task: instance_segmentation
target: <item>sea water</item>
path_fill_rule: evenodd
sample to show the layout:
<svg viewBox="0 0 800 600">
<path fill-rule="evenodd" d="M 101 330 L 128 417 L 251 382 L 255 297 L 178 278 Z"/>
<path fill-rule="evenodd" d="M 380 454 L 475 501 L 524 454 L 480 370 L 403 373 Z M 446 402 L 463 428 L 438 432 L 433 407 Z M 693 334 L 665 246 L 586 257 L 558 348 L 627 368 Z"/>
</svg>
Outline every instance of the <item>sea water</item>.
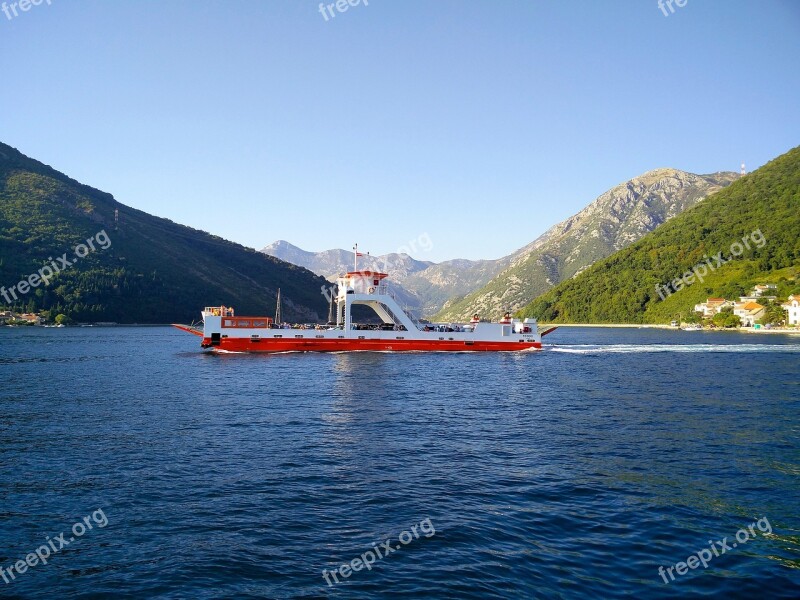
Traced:
<svg viewBox="0 0 800 600">
<path fill-rule="evenodd" d="M 800 337 L 631 329 L 561 329 L 547 337 L 542 352 L 482 354 L 368 353 L 256 355 L 210 355 L 200 351 L 198 338 L 167 328 L 0 328 L 0 563 L 8 583 L 0 579 L 1 597 L 284 598 L 511 598 L 751 596 L 797 597 L 800 575 Z"/>
</svg>

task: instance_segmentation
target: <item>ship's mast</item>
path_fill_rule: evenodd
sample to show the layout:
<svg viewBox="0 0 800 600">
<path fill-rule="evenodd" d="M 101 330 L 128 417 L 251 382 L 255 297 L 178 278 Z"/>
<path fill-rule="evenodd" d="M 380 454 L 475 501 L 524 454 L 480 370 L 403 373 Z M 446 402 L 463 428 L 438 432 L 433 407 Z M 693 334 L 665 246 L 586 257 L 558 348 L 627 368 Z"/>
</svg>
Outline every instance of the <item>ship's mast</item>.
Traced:
<svg viewBox="0 0 800 600">
<path fill-rule="evenodd" d="M 328 325 L 330 325 L 334 324 L 333 318 L 334 312 L 334 297 L 333 293 L 331 293 L 330 298 L 329 312 L 328 319 Z"/>
<path fill-rule="evenodd" d="M 278 325 L 282 323 L 281 306 L 281 292 L 279 287 L 277 295 L 277 300 L 275 318 L 274 322 Z"/>
<path fill-rule="evenodd" d="M 357 243 L 353 246 L 354 256 L 354 272 L 358 272 L 357 260 L 359 256 L 363 256 L 363 254 L 358 252 L 358 245 Z M 369 251 L 365 254 L 369 255 Z"/>
</svg>

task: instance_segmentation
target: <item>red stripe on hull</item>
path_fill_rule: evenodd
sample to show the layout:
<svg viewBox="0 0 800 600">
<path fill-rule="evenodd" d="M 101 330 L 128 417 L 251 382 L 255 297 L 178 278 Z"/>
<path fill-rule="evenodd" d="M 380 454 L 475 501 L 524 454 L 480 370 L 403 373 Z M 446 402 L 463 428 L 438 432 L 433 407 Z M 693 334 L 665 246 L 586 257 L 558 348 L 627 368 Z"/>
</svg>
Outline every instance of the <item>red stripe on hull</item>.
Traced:
<svg viewBox="0 0 800 600">
<path fill-rule="evenodd" d="M 463 341 L 392 340 L 346 339 L 315 339 L 299 340 L 266 338 L 257 343 L 245 338 L 223 338 L 218 346 L 212 346 L 210 338 L 204 338 L 202 347 L 232 352 L 267 353 L 290 352 L 330 352 L 353 351 L 390 351 L 394 352 L 411 351 L 443 351 L 460 352 L 517 351 L 541 348 L 541 342 L 488 342 L 476 341 L 468 345 Z"/>
</svg>

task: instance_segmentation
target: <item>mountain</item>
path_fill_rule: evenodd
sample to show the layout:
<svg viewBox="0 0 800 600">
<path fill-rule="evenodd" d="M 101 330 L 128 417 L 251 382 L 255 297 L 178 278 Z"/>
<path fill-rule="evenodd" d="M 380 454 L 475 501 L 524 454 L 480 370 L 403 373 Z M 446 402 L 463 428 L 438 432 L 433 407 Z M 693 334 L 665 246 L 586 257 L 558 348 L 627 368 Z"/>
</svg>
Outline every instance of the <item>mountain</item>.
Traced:
<svg viewBox="0 0 800 600">
<path fill-rule="evenodd" d="M 327 318 L 327 302 L 319 289 L 327 282 L 309 271 L 209 234 L 154 216 L 117 202 L 112 195 L 82 184 L 0 142 L 0 286 L 0 304 L 26 311 L 50 310 L 52 316 L 62 313 L 78 321 L 133 323 L 161 323 L 197 320 L 204 305 L 233 305 L 240 314 L 274 314 L 277 288 L 282 289 L 283 313 L 290 320 L 315 320 Z M 87 252 L 78 245 L 90 240 L 96 249 Z M 49 286 L 40 281 L 43 274 L 49 281 Z M 86 257 L 76 258 L 75 248 Z M 17 283 L 36 275 L 21 286 Z M 50 281 L 49 271 L 56 273 Z"/>
<path fill-rule="evenodd" d="M 436 314 L 442 308 L 446 302 L 454 296 L 462 296 L 486 284 L 510 262 L 512 256 L 496 259 L 474 260 L 460 259 L 455 259 L 432 265 L 423 271 L 409 275 L 404 281 L 404 285 L 414 292 L 421 300 L 422 310 L 424 314 L 428 316 Z"/>
<path fill-rule="evenodd" d="M 464 321 L 477 312 L 483 317 L 497 318 L 504 312 L 517 310 L 558 283 L 576 275 L 595 262 L 629 245 L 675 216 L 736 180 L 740 175 L 724 172 L 707 175 L 697 175 L 673 169 L 656 169 L 623 183 L 604 193 L 577 214 L 551 228 L 536 240 L 513 255 L 507 267 L 483 287 L 462 298 L 455 298 L 445 304 L 441 312 L 434 317 L 438 321 Z"/>
<path fill-rule="evenodd" d="M 262 252 L 280 259 L 306 268 L 318 274 L 331 280 L 346 271 L 352 270 L 354 263 L 353 251 L 348 251 L 340 249 L 328 250 L 316 253 L 303 250 L 285 241 L 280 240 L 263 248 Z M 410 274 L 424 270 L 434 263 L 415 260 L 406 254 L 394 253 L 380 256 L 374 256 L 366 255 L 359 258 L 359 267 L 379 272 L 382 268 L 391 268 L 394 279 L 401 281 Z"/>
<path fill-rule="evenodd" d="M 376 256 L 364 256 L 359 259 L 359 267 L 376 271 L 387 271 L 390 275 L 390 284 L 398 300 L 418 315 L 431 315 L 438 311 L 446 301 L 455 294 L 463 295 L 485 284 L 501 270 L 512 258 L 506 257 L 501 259 L 472 261 L 464 259 L 457 259 L 438 263 L 416 260 L 403 252 Z M 353 269 L 353 252 L 339 249 L 316 252 L 305 251 L 281 239 L 261 249 L 264 253 L 308 269 L 332 281 L 339 275 Z"/>
<path fill-rule="evenodd" d="M 532 302 L 521 311 L 522 316 L 535 316 L 545 322 L 563 322 L 609 323 L 618 322 L 643 323 L 665 322 L 692 311 L 694 305 L 711 297 L 736 298 L 759 283 L 777 283 L 779 297 L 800 291 L 800 146 L 779 157 L 674 218 L 632 245 L 596 263 L 576 277 L 565 282 Z M 675 281 L 686 275 L 682 283 Z"/>
</svg>

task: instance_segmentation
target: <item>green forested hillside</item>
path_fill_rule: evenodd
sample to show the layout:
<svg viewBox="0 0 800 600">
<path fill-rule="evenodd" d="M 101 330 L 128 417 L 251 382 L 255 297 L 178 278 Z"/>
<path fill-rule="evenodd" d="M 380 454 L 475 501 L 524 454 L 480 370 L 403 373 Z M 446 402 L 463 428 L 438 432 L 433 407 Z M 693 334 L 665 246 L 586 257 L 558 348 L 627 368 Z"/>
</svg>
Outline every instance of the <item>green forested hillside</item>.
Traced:
<svg viewBox="0 0 800 600">
<path fill-rule="evenodd" d="M 273 314 L 277 288 L 282 288 L 283 312 L 288 319 L 309 320 L 327 316 L 327 304 L 319 288 L 328 282 L 309 271 L 220 238 L 120 204 L 111 195 L 79 183 L 0 142 L 0 283 L 6 290 L 67 252 L 73 259 L 75 247 L 104 229 L 112 243 L 108 249 L 99 248 L 56 276 L 48 286 L 41 285 L 9 303 L 0 296 L 0 306 L 29 311 L 49 310 L 54 315 L 62 312 L 77 321 L 111 321 L 123 323 L 159 323 L 197 320 L 202 306 L 223 304 L 235 307 L 238 313 Z M 119 210 L 119 225 L 115 227 L 115 210 Z"/>
<path fill-rule="evenodd" d="M 649 323 L 669 321 L 677 313 L 690 311 L 695 303 L 712 296 L 733 297 L 742 294 L 755 283 L 776 282 L 784 294 L 800 292 L 797 274 L 800 269 L 800 148 L 795 148 L 666 223 L 631 246 L 612 255 L 530 303 L 519 314 L 526 316 L 535 316 L 544 322 L 565 323 L 612 323 L 616 322 Z M 656 289 L 657 285 L 664 286 L 720 252 L 730 261 L 713 271 L 702 281 L 696 281 L 662 300 Z M 735 257 L 731 246 L 746 237 L 751 241 L 741 254 Z M 764 244 L 753 243 L 753 231 L 757 240 L 763 238 Z"/>
</svg>

